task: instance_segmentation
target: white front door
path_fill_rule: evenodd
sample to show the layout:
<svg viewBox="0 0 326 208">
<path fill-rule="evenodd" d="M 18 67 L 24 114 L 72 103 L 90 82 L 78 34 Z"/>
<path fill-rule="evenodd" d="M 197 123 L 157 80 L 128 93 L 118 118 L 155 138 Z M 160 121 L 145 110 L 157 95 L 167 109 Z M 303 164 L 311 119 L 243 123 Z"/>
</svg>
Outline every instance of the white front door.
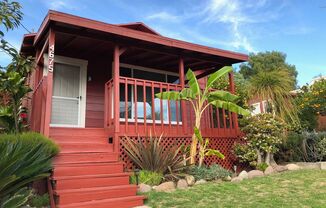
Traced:
<svg viewBox="0 0 326 208">
<path fill-rule="evenodd" d="M 85 118 L 86 82 L 86 73 L 84 67 L 68 63 L 61 62 L 57 62 L 54 64 L 53 77 L 53 90 L 52 103 L 51 122 L 51 126 L 76 127 L 84 127 L 85 123 Z"/>
</svg>

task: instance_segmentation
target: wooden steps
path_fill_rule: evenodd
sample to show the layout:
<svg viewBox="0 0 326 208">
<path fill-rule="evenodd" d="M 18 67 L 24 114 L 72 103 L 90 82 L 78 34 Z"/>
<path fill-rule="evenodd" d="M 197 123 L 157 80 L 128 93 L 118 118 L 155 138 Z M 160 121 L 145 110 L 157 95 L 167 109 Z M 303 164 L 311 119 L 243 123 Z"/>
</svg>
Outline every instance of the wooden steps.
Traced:
<svg viewBox="0 0 326 208">
<path fill-rule="evenodd" d="M 50 138 L 54 140 L 60 147 L 60 153 L 55 159 L 53 173 L 51 177 L 53 181 L 54 191 L 56 199 L 56 206 L 62 208 L 69 207 L 73 208 L 77 207 L 84 208 L 93 207 L 97 208 L 112 207 L 131 207 L 143 205 L 144 196 L 136 196 L 137 186 L 129 184 L 129 173 L 123 172 L 123 163 L 119 161 L 119 153 L 113 152 L 113 145 L 108 143 L 108 136 L 104 129 L 97 128 L 56 128 L 52 127 L 50 130 Z"/>
</svg>

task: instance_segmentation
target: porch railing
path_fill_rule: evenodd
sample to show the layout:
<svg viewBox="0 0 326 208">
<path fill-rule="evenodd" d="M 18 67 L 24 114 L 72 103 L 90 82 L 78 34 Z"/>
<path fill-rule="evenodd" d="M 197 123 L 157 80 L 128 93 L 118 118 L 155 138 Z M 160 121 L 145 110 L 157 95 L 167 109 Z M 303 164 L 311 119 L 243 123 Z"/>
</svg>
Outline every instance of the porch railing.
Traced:
<svg viewBox="0 0 326 208">
<path fill-rule="evenodd" d="M 114 125 L 119 125 L 120 132 L 126 134 L 135 134 L 152 131 L 158 134 L 162 133 L 167 134 L 189 135 L 192 134 L 195 117 L 191 104 L 185 101 L 174 101 L 162 100 L 155 97 L 156 93 L 174 90 L 179 92 L 182 88 L 181 85 L 126 77 L 119 77 L 119 86 L 120 94 L 119 98 L 115 97 L 113 87 L 114 84 L 112 79 L 105 84 L 105 127 L 114 129 Z M 201 122 L 201 127 L 206 135 L 226 136 L 229 133 L 237 133 L 238 129 L 236 121 L 236 115 L 227 111 L 210 106 L 204 111 Z M 119 99 L 119 124 L 114 123 L 114 99 Z"/>
</svg>

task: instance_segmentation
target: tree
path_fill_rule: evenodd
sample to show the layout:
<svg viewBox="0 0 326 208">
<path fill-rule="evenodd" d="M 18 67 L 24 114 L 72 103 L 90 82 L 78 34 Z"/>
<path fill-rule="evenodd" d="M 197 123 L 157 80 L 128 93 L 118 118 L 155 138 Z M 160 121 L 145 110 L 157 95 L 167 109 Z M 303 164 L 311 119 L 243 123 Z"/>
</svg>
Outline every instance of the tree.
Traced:
<svg viewBox="0 0 326 208">
<path fill-rule="evenodd" d="M 11 63 L 5 67 L 0 66 L 0 97 L 2 100 L 0 103 L 0 126 L 4 127 L 5 131 L 18 133 L 22 131 L 23 127 L 22 119 L 21 115 L 27 111 L 22 105 L 22 101 L 26 98 L 27 93 L 32 90 L 26 85 L 26 78 L 33 68 L 33 57 L 26 57 L 20 54 L 15 48 L 11 47 L 9 43 L 3 39 L 4 33 L 1 29 L 0 31 L 0 36 L 1 40 L 0 49 L 12 57 Z M 0 26 L 4 26 L 7 31 L 15 28 L 19 26 L 22 19 L 21 5 L 17 2 L 10 2 L 6 0 L 0 1 Z"/>
<path fill-rule="evenodd" d="M 195 120 L 194 131 L 200 130 L 200 123 L 202 114 L 208 106 L 212 105 L 218 108 L 222 108 L 235 113 L 243 115 L 249 115 L 249 111 L 246 110 L 235 104 L 239 96 L 234 95 L 229 92 L 221 90 L 212 91 L 210 90 L 215 82 L 220 78 L 224 76 L 228 73 L 232 71 L 232 67 L 226 66 L 212 74 L 208 77 L 205 89 L 200 89 L 197 78 L 193 71 L 189 69 L 186 75 L 188 80 L 189 88 L 185 88 L 180 91 L 172 91 L 164 92 L 156 94 L 156 97 L 167 100 L 185 100 L 191 103 L 191 107 L 192 106 L 195 113 Z M 197 146 L 199 141 L 200 150 L 207 149 L 205 145 L 207 140 L 201 139 L 194 133 L 192 137 L 192 141 L 190 151 L 190 163 L 193 164 L 195 163 L 195 157 L 197 154 Z M 221 157 L 221 153 L 216 150 L 208 152 L 212 153 L 216 152 L 215 156 Z M 200 157 L 201 164 L 205 155 L 206 154 L 201 154 Z"/>
<path fill-rule="evenodd" d="M 261 71 L 251 77 L 250 82 L 249 91 L 249 95 L 253 98 L 257 98 L 262 101 L 265 100 L 270 108 L 274 116 L 278 116 L 284 120 L 290 121 L 296 123 L 298 122 L 297 111 L 296 107 L 293 102 L 293 99 L 290 93 L 294 82 L 289 72 L 285 70 L 275 70 L 270 72 Z"/>
<path fill-rule="evenodd" d="M 265 52 L 261 52 L 256 54 L 252 53 L 249 55 L 249 59 L 247 63 L 243 64 L 240 65 L 240 69 L 239 73 L 243 75 L 245 79 L 249 79 L 260 72 L 266 72 L 277 71 L 281 70 L 284 71 L 288 71 L 290 76 L 294 81 L 292 88 L 292 90 L 295 89 L 296 85 L 296 78 L 298 73 L 294 65 L 291 65 L 286 62 L 286 54 L 279 52 L 275 51 L 267 52 L 269 51 Z"/>
<path fill-rule="evenodd" d="M 0 1 L 0 26 L 1 26 L 3 25 L 7 31 L 16 28 L 20 25 L 20 20 L 21 22 L 23 14 L 21 11 L 21 5 L 17 2 L 10 2 L 7 0 L 4 0 Z M 1 27 L 0 28 L 0 37 L 4 36 L 4 32 L 1 29 Z"/>
<path fill-rule="evenodd" d="M 326 116 L 326 79 L 321 78 L 321 79 L 317 81 L 312 85 L 311 86 L 307 85 L 302 87 L 300 91 L 296 96 L 295 98 L 295 102 L 299 111 L 299 118 L 303 128 L 308 130 L 311 131 L 317 128 L 317 116 L 319 115 Z"/>
</svg>

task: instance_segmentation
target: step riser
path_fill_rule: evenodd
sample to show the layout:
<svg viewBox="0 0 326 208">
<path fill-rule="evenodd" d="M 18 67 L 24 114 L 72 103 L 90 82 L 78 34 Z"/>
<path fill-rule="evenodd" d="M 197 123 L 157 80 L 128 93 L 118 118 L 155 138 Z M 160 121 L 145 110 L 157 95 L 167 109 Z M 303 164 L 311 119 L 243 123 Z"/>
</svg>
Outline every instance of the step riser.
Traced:
<svg viewBox="0 0 326 208">
<path fill-rule="evenodd" d="M 84 153 L 91 152 L 112 152 L 113 150 L 113 146 L 110 144 L 83 144 L 77 143 L 79 144 L 59 144 L 61 152 L 62 153 L 70 153 L 77 152 L 75 153 L 82 152 L 86 152 Z"/>
<path fill-rule="evenodd" d="M 75 206 L 73 205 L 65 205 L 59 207 L 61 208 L 98 208 L 129 208 L 142 205 L 143 203 L 143 199 L 139 199 L 131 200 L 126 199 L 122 201 L 109 202 L 98 204 L 100 203 L 94 204 L 79 204 Z"/>
<path fill-rule="evenodd" d="M 137 191 L 136 187 L 130 187 L 128 188 L 112 190 L 107 190 L 97 191 L 82 193 L 66 193 L 60 194 L 59 202 L 61 206 L 62 205 L 73 203 L 83 202 L 88 201 L 105 199 L 116 198 L 120 197 L 135 196 Z"/>
<path fill-rule="evenodd" d="M 81 154 L 59 154 L 54 160 L 54 165 L 61 164 L 65 164 L 69 163 L 73 164 L 82 163 L 101 162 L 114 162 L 118 161 L 119 157 L 118 154 L 111 154 L 105 153 L 101 154 L 83 153 Z"/>
<path fill-rule="evenodd" d="M 107 144 L 108 142 L 108 141 L 107 137 L 100 137 L 96 136 L 88 137 L 79 137 L 73 136 L 75 137 L 59 136 L 51 137 L 51 139 L 55 141 L 55 142 L 60 144 L 61 143 L 66 143 L 70 142 L 79 143 L 92 143 Z"/>
<path fill-rule="evenodd" d="M 58 166 L 54 168 L 54 172 L 53 177 L 64 176 L 69 176 L 88 175 L 105 174 L 122 173 L 123 171 L 123 164 L 106 164 L 106 165 L 86 166 L 79 166 L 73 167 L 75 166 L 70 166 L 64 167 L 66 166 Z"/>
<path fill-rule="evenodd" d="M 75 189 L 84 188 L 101 187 L 116 186 L 121 185 L 125 185 L 129 184 L 129 176 L 122 176 L 120 177 L 100 178 L 91 178 L 64 180 L 60 180 L 56 181 L 55 191 L 56 190 L 60 190 Z"/>
</svg>

